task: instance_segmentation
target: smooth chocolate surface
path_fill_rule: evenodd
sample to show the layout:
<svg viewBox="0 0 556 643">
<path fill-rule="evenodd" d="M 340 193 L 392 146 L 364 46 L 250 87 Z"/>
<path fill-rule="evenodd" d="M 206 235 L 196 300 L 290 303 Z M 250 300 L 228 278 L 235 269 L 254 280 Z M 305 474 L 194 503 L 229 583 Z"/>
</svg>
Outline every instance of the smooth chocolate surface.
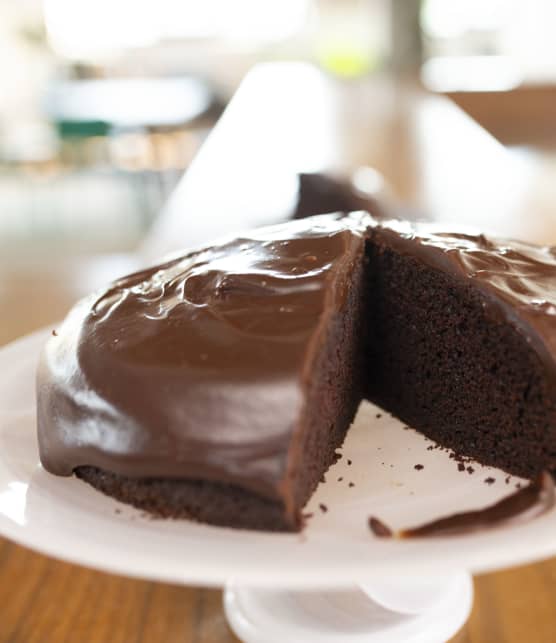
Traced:
<svg viewBox="0 0 556 643">
<path fill-rule="evenodd" d="M 352 273 L 363 254 L 362 216 L 333 215 L 266 228 L 186 255 L 122 279 L 78 304 L 46 346 L 38 373 L 38 415 L 41 461 L 49 472 L 69 476 L 75 468 L 85 464 L 128 476 L 166 478 L 199 478 L 239 484 L 267 496 L 275 496 L 285 471 L 288 451 L 311 379 L 311 367 L 323 325 L 342 307 L 350 290 Z"/>
</svg>

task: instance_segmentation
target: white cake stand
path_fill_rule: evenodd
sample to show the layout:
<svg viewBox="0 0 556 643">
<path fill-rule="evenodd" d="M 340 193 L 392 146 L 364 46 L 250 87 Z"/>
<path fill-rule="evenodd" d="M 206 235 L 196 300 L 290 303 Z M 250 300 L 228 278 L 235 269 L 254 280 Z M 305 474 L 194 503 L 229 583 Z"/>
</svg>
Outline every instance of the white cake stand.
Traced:
<svg viewBox="0 0 556 643">
<path fill-rule="evenodd" d="M 35 431 L 34 376 L 38 353 L 50 330 L 17 341 L 0 351 L 0 533 L 16 542 L 57 558 L 119 574 L 177 583 L 225 587 L 224 605 L 231 627 L 244 642 L 407 642 L 432 643 L 448 640 L 467 619 L 473 598 L 469 573 L 491 570 L 543 558 L 556 553 L 556 512 L 550 512 L 530 522 L 458 536 L 402 541 L 378 539 L 370 533 L 366 519 L 374 514 L 395 527 L 414 525 L 451 512 L 486 506 L 512 491 L 517 481 L 496 470 L 474 465 L 474 474 L 458 472 L 457 464 L 442 450 L 427 450 L 433 444 L 370 404 L 363 404 L 342 450 L 343 457 L 330 471 L 305 510 L 314 514 L 303 534 L 271 534 L 218 528 L 182 521 L 153 520 L 103 495 L 79 480 L 51 476 L 40 467 Z M 488 476 L 497 479 L 491 486 L 483 482 Z"/>
</svg>

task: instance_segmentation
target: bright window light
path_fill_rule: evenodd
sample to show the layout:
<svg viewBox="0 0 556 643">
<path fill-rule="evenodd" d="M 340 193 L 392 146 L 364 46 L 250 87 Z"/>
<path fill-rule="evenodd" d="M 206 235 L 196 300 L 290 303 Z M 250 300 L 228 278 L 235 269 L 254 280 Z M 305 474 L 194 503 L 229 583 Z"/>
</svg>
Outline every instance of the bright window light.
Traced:
<svg viewBox="0 0 556 643">
<path fill-rule="evenodd" d="M 254 44 L 286 38 L 300 29 L 305 23 L 309 6 L 309 0 L 226 0 L 94 0 L 44 0 L 44 12 L 49 42 L 56 52 L 71 59 L 86 59 L 107 56 L 130 48 L 145 47 L 167 39 L 219 38 L 223 40 L 240 40 L 244 44 Z"/>
<path fill-rule="evenodd" d="M 503 56 L 441 56 L 431 58 L 424 63 L 421 74 L 423 82 L 430 90 L 443 92 L 452 91 L 505 91 L 515 88 L 522 82 L 523 78 L 512 60 Z"/>
<path fill-rule="evenodd" d="M 556 40 L 554 36 L 554 26 L 556 19 L 556 0 L 457 0 L 424 0 L 421 19 L 427 61 L 422 73 L 424 82 L 431 88 L 441 91 L 459 90 L 464 91 L 493 91 L 510 89 L 521 83 L 554 83 L 556 76 Z"/>
<path fill-rule="evenodd" d="M 44 0 L 44 15 L 49 41 L 54 50 L 61 55 L 76 59 L 94 57 L 98 55 L 109 55 L 123 49 L 149 45 L 155 42 L 158 29 L 156 23 L 153 24 L 152 8 L 149 3 L 138 0 L 96 0 L 92 2 L 77 0 Z"/>
<path fill-rule="evenodd" d="M 460 37 L 469 31 L 476 31 L 498 29 L 504 21 L 508 13 L 508 5 L 512 4 L 512 0 L 426 0 L 423 6 L 421 23 L 426 34 L 435 38 L 455 38 Z"/>
</svg>

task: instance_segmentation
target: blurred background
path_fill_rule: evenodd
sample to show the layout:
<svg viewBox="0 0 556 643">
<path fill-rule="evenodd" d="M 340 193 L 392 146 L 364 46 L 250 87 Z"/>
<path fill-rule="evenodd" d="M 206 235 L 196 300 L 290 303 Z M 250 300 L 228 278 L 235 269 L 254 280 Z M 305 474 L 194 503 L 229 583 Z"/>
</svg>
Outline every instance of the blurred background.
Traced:
<svg viewBox="0 0 556 643">
<path fill-rule="evenodd" d="M 49 272 L 60 275 L 60 261 L 71 262 L 72 257 L 95 257 L 97 274 L 102 275 L 103 255 L 127 268 L 128 257 L 144 237 L 248 70 L 259 62 L 285 60 L 309 61 L 344 85 L 375 77 L 396 76 L 433 93 L 449 96 L 518 157 L 534 166 L 541 188 L 550 192 L 556 184 L 556 3 L 552 0 L 156 0 L 0 0 L 0 304 L 2 315 L 18 304 L 18 324 L 0 336 L 0 343 L 37 325 L 29 322 Z M 66 305 L 56 301 L 58 289 L 48 286 L 53 314 L 60 314 Z M 37 292 L 37 300 L 23 304 L 21 291 Z"/>
</svg>

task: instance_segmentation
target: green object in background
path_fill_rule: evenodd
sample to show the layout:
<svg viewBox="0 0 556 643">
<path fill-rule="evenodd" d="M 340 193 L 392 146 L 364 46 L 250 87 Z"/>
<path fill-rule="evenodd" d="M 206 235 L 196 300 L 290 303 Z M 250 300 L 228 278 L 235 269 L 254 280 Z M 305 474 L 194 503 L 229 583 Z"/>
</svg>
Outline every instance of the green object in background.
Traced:
<svg viewBox="0 0 556 643">
<path fill-rule="evenodd" d="M 386 0 L 315 0 L 313 48 L 315 59 L 327 71 L 340 77 L 355 78 L 367 75 L 377 70 L 385 58 L 388 27 Z"/>
<path fill-rule="evenodd" d="M 101 137 L 108 136 L 110 129 L 110 125 L 103 121 L 98 120 L 84 121 L 78 121 L 60 120 L 55 122 L 55 124 L 58 134 L 62 139 L 73 138 L 84 138 L 100 136 Z"/>
<path fill-rule="evenodd" d="M 376 70 L 379 65 L 378 57 L 370 52 L 368 47 L 360 46 L 356 43 L 344 42 L 330 42 L 317 46 L 316 52 L 317 60 L 323 68 L 339 76 L 352 78 L 365 75 Z"/>
</svg>

